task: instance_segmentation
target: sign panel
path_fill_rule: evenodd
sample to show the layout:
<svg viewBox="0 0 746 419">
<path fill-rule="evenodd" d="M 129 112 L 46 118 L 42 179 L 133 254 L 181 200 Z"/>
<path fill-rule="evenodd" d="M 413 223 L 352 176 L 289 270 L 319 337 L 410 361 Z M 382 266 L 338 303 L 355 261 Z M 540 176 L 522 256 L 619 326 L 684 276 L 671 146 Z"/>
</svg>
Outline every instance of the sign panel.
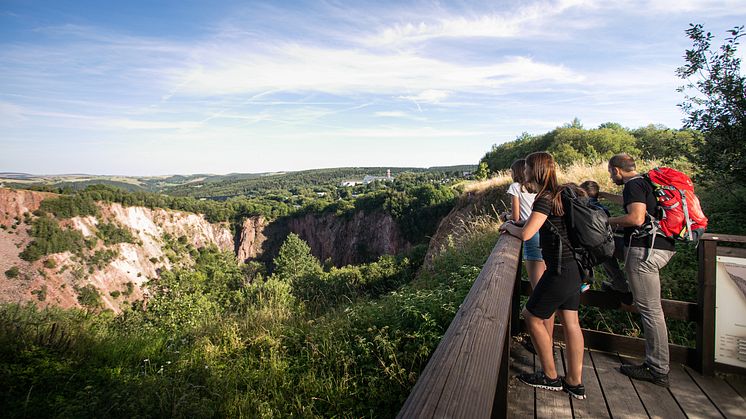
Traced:
<svg viewBox="0 0 746 419">
<path fill-rule="evenodd" d="M 715 349 L 715 361 L 724 364 L 746 368 L 746 259 L 734 257 L 718 256 L 716 272 L 715 327 L 716 340 Z"/>
</svg>

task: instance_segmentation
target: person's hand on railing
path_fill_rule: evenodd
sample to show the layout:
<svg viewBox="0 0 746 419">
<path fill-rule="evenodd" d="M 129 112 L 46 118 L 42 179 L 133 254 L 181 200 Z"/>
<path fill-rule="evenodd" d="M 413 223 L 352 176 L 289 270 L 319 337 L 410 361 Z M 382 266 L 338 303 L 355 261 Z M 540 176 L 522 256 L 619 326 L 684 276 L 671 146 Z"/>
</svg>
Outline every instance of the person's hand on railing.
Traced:
<svg viewBox="0 0 746 419">
<path fill-rule="evenodd" d="M 521 228 L 518 224 L 523 224 L 522 220 L 518 222 L 511 220 L 509 220 L 504 222 L 504 223 L 500 225 L 499 230 L 502 234 L 504 232 L 513 236 L 520 238 Z"/>
</svg>

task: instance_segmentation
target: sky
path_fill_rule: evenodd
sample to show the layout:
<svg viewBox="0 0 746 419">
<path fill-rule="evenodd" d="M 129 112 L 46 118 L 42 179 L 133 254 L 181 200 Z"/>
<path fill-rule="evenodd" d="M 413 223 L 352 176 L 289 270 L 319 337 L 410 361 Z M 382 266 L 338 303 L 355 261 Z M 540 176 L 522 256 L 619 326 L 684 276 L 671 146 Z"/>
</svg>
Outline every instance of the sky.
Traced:
<svg viewBox="0 0 746 419">
<path fill-rule="evenodd" d="M 746 0 L 643 0 L 473 1 L 281 1 L 270 2 L 177 0 L 75 1 L 0 0 L 0 171 L 45 174 L 79 173 L 135 176 L 204 173 L 254 173 L 336 167 L 426 167 L 476 163 L 493 145 L 513 140 L 524 132 L 539 135 L 578 118 L 587 129 L 612 121 L 633 129 L 653 123 L 679 129 L 685 116 L 677 106 L 683 99 L 675 69 L 684 64 L 683 53 L 691 44 L 684 32 L 691 23 L 703 23 L 721 44 L 729 28 L 746 24 Z"/>
</svg>

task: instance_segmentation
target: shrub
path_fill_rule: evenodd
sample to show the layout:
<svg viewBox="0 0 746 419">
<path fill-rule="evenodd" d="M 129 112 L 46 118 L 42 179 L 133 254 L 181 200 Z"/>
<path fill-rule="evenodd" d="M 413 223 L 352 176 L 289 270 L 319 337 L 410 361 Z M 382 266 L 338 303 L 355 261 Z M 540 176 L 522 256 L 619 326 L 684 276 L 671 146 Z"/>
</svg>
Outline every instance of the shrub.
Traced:
<svg viewBox="0 0 746 419">
<path fill-rule="evenodd" d="M 19 256 L 26 261 L 35 261 L 45 255 L 62 252 L 69 251 L 76 253 L 80 252 L 85 246 L 85 242 L 81 233 L 77 231 L 67 229 L 63 230 L 55 220 L 45 215 L 34 220 L 31 231 L 31 236 L 35 238 Z"/>
<path fill-rule="evenodd" d="M 52 259 L 48 258 L 43 261 L 43 266 L 46 268 L 50 269 L 54 269 L 56 266 L 56 262 Z"/>
<path fill-rule="evenodd" d="M 9 269 L 5 271 L 5 276 L 9 279 L 13 279 L 18 277 L 20 272 L 19 271 L 18 267 L 14 266 Z"/>
<path fill-rule="evenodd" d="M 42 285 L 41 289 L 35 290 L 34 290 L 30 293 L 36 295 L 37 299 L 40 301 L 45 301 L 47 296 L 47 285 Z"/>
<path fill-rule="evenodd" d="M 97 236 L 104 241 L 104 245 L 111 245 L 121 243 L 134 243 L 135 239 L 129 230 L 121 227 L 113 223 L 102 223 L 97 226 L 98 229 Z"/>
<path fill-rule="evenodd" d="M 95 286 L 89 284 L 83 287 L 76 288 L 78 295 L 77 300 L 82 306 L 95 309 L 100 307 L 102 302 L 100 294 L 98 290 Z"/>
</svg>

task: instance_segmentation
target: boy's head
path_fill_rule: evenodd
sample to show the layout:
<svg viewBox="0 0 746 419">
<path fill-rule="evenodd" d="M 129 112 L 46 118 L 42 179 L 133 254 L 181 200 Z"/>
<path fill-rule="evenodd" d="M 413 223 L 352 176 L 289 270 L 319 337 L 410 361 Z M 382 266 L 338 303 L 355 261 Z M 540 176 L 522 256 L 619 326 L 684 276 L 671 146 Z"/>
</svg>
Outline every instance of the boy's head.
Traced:
<svg viewBox="0 0 746 419">
<path fill-rule="evenodd" d="M 584 190 L 590 198 L 592 198 L 596 199 L 598 196 L 599 190 L 599 186 L 597 182 L 591 180 L 587 180 L 580 185 L 580 188 Z"/>
</svg>

